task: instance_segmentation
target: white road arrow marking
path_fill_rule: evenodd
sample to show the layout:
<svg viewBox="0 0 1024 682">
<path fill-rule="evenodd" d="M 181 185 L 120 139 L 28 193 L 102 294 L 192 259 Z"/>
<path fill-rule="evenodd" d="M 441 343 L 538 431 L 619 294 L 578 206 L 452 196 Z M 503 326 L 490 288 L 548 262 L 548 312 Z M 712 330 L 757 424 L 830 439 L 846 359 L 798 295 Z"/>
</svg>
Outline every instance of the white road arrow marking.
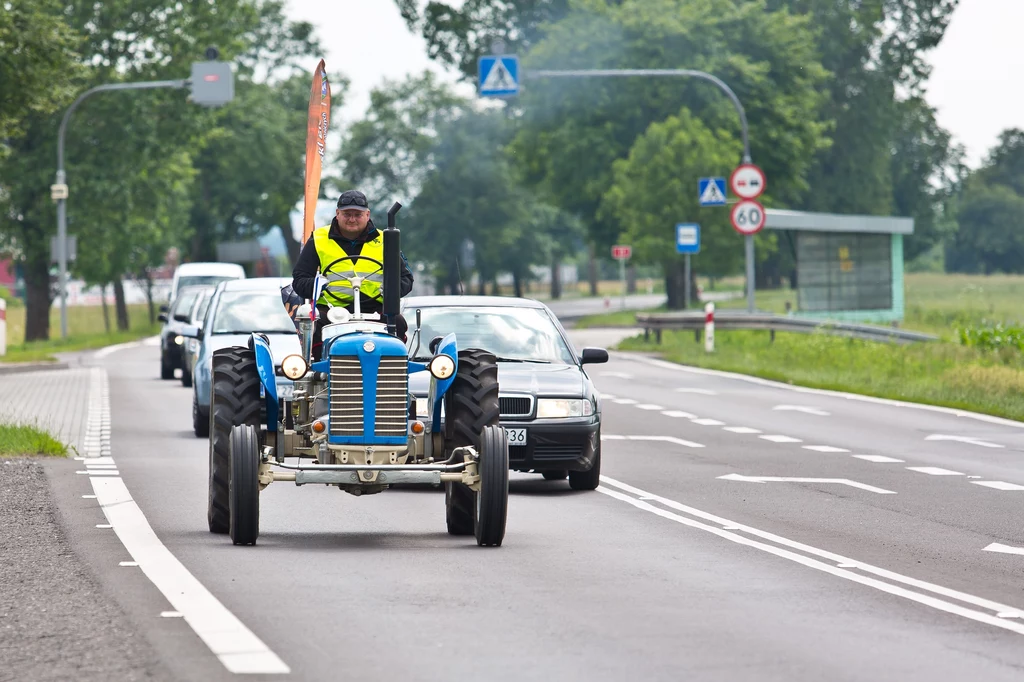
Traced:
<svg viewBox="0 0 1024 682">
<path fill-rule="evenodd" d="M 985 547 L 983 551 L 987 551 L 1000 553 L 1011 554 L 1024 555 L 1024 548 L 1010 546 L 999 543 L 993 543 Z"/>
<path fill-rule="evenodd" d="M 797 405 L 777 405 L 772 409 L 776 411 L 795 411 L 818 416 L 830 416 L 829 412 L 817 408 Z"/>
<path fill-rule="evenodd" d="M 718 477 L 719 479 L 736 481 L 762 483 L 767 482 L 819 483 L 828 483 L 846 485 L 857 488 L 880 494 L 896 494 L 896 492 L 879 488 L 847 479 L 833 478 L 813 478 L 791 477 L 746 476 L 735 473 Z"/>
<path fill-rule="evenodd" d="M 927 441 L 950 441 L 961 442 L 991 448 L 1003 448 L 1006 446 L 970 437 L 940 434 L 931 434 L 924 439 Z"/>
</svg>

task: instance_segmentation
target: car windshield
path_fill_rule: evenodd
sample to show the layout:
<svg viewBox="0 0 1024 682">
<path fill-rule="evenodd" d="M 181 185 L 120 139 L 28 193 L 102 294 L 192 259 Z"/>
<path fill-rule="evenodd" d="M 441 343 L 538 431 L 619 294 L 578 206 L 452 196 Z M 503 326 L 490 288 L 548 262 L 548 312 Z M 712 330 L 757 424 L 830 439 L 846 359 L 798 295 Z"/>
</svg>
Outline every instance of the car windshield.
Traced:
<svg viewBox="0 0 1024 682">
<path fill-rule="evenodd" d="M 215 285 L 223 281 L 238 279 L 237 277 L 220 275 L 182 275 L 178 281 L 178 291 L 189 286 L 200 286 Z"/>
<path fill-rule="evenodd" d="M 193 322 L 200 322 L 204 319 L 212 297 L 209 292 L 204 292 L 197 305 L 192 316 Z"/>
<path fill-rule="evenodd" d="M 573 355 L 545 310 L 534 308 L 490 307 L 423 307 L 422 312 L 422 323 L 419 349 L 414 359 L 421 360 L 430 359 L 428 347 L 432 338 L 455 332 L 458 348 L 481 348 L 497 355 L 499 360 L 510 362 L 568 364 L 574 364 Z M 415 326 L 415 309 L 409 308 L 404 313 L 411 326 Z M 409 333 L 410 350 L 414 352 L 413 334 Z"/>
<path fill-rule="evenodd" d="M 200 292 L 194 290 L 192 291 L 184 292 L 180 294 L 174 307 L 173 315 L 187 315 L 189 309 L 194 303 L 196 298 Z"/>
<path fill-rule="evenodd" d="M 211 332 L 217 334 L 261 332 L 270 333 L 296 333 L 295 325 L 282 304 L 278 289 L 263 291 L 225 291 L 221 293 L 219 301 L 214 313 Z"/>
</svg>

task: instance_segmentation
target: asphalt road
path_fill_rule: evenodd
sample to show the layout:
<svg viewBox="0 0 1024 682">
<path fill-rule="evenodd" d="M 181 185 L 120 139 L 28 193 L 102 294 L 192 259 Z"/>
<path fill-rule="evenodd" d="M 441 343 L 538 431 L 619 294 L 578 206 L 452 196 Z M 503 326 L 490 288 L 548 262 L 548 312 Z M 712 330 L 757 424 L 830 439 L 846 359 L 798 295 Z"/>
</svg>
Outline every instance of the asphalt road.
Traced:
<svg viewBox="0 0 1024 682">
<path fill-rule="evenodd" d="M 209 634 L 216 609 L 199 609 L 191 619 L 176 618 L 172 602 L 196 587 L 179 576 L 169 597 L 140 575 L 109 535 L 130 528 L 96 529 L 104 517 L 95 500 L 81 500 L 100 481 L 121 480 L 158 539 L 136 547 L 139 553 L 170 550 L 147 565 L 169 570 L 176 562 L 269 650 L 255 659 L 287 665 L 292 679 L 477 680 L 1020 680 L 1024 674 L 1024 553 L 991 552 L 991 547 L 1024 548 L 1024 425 L 816 393 L 678 368 L 643 357 L 618 355 L 591 370 L 603 395 L 603 485 L 597 492 L 572 493 L 565 483 L 514 474 L 505 545 L 495 550 L 445 533 L 442 492 L 401 490 L 359 499 L 332 489 L 274 483 L 261 497 L 261 543 L 244 549 L 206 531 L 207 442 L 190 434 L 190 391 L 158 377 L 158 348 L 144 345 L 112 352 L 101 360 L 109 373 L 112 453 L 118 476 L 55 476 L 72 542 L 172 673 L 182 679 L 216 680 L 237 678 L 196 632 Z"/>
</svg>

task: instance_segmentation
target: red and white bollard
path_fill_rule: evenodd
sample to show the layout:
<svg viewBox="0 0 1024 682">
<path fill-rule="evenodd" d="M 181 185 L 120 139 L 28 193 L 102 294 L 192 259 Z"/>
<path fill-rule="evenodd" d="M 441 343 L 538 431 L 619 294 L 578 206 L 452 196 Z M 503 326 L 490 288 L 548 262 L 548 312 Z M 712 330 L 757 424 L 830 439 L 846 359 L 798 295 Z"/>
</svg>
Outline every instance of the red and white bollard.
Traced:
<svg viewBox="0 0 1024 682">
<path fill-rule="evenodd" d="M 710 302 L 705 305 L 705 329 L 704 333 L 705 347 L 706 352 L 710 353 L 714 351 L 714 302 Z"/>
</svg>

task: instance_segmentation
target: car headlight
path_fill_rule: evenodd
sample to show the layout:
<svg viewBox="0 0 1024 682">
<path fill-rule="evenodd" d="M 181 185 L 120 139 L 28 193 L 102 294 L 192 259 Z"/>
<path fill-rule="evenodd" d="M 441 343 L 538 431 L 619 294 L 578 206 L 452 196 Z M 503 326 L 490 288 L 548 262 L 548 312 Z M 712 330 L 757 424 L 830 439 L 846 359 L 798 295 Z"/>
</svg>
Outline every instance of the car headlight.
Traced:
<svg viewBox="0 0 1024 682">
<path fill-rule="evenodd" d="M 455 370 L 455 362 L 450 356 L 442 354 L 434 357 L 430 362 L 428 366 L 429 371 L 435 378 L 443 380 L 451 377 Z"/>
<path fill-rule="evenodd" d="M 542 399 L 537 400 L 537 418 L 558 418 L 590 416 L 593 412 L 593 406 L 589 400 L 571 399 Z"/>
<path fill-rule="evenodd" d="M 308 370 L 308 366 L 303 357 L 297 354 L 292 354 L 287 356 L 282 360 L 281 367 L 282 373 L 288 378 L 294 381 L 303 377 Z"/>
</svg>

